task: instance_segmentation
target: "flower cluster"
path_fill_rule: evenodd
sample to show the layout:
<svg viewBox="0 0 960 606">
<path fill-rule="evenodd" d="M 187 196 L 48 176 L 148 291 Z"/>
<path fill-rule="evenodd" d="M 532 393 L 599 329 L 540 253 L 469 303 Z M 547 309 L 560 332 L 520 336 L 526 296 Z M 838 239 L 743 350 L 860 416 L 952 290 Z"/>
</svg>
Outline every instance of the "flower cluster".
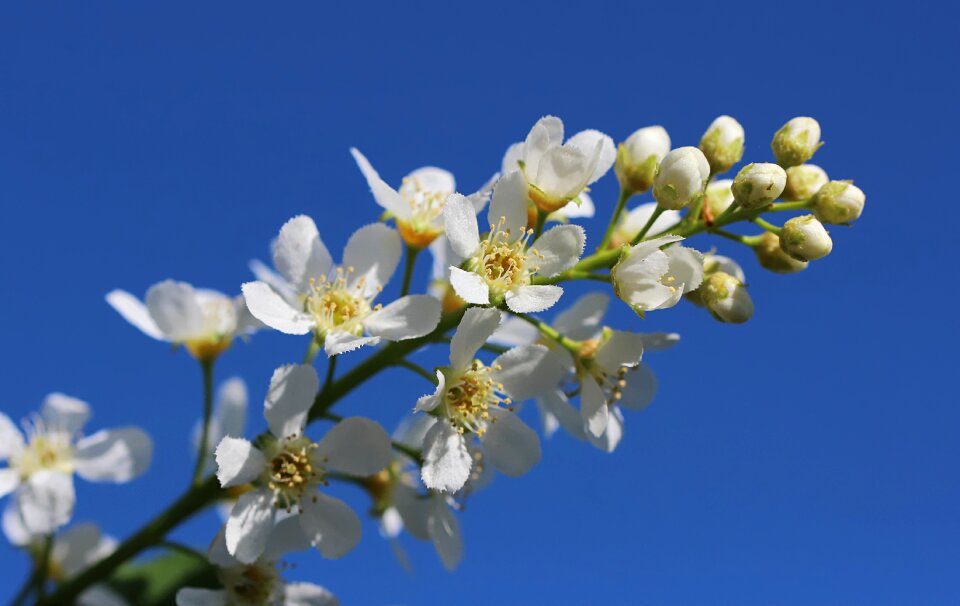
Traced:
<svg viewBox="0 0 960 606">
<path fill-rule="evenodd" d="M 808 163 L 822 143 L 819 123 L 808 117 L 793 118 L 772 136 L 772 157 L 744 164 L 731 178 L 718 178 L 742 162 L 746 131 L 734 117 L 720 116 L 710 124 L 697 145 L 675 147 L 663 126 L 640 127 L 617 147 L 612 138 L 593 129 L 565 138 L 562 120 L 548 115 L 535 123 L 523 141 L 507 147 L 495 177 L 472 193 L 459 193 L 453 174 L 436 167 L 418 168 L 391 187 L 356 148 L 350 151 L 380 211 L 368 203 L 372 222 L 351 235 L 337 265 L 312 218 L 298 215 L 281 226 L 272 244 L 272 267 L 252 261 L 253 277 L 235 298 L 168 279 L 149 288 L 143 302 L 121 289 L 108 293 L 106 302 L 147 336 L 182 347 L 203 367 L 203 415 L 192 436 L 197 461 L 187 493 L 121 545 L 88 524 L 68 527 L 74 507 L 73 474 L 91 481 L 126 482 L 146 471 L 153 447 L 145 432 L 132 427 L 83 435 L 90 407 L 75 398 L 52 393 L 22 431 L 0 413 L 0 496 L 10 495 L 2 520 L 6 536 L 35 560 L 35 571 L 21 596 L 35 595 L 38 603 L 123 604 L 125 599 L 105 585 L 120 565 L 146 548 L 163 547 L 170 529 L 208 506 L 219 506 L 224 522 L 203 554 L 190 560 L 208 579 L 202 586 L 176 588 L 178 605 L 336 605 L 336 597 L 317 584 L 285 580 L 284 554 L 315 549 L 325 558 L 343 558 L 362 540 L 364 521 L 337 493 L 341 483 L 361 487 L 371 499 L 370 514 L 404 566 L 411 566 L 399 540 L 402 534 L 432 543 L 443 565 L 452 570 L 464 556 L 458 517 L 466 501 L 498 473 L 514 479 L 530 471 L 543 457 L 542 441 L 560 430 L 607 453 L 624 439 L 629 413 L 647 408 L 657 392 L 657 380 L 645 356 L 677 345 L 679 334 L 638 331 L 645 315 L 690 302 L 725 324 L 746 323 L 756 311 L 741 264 L 711 247 L 692 247 L 691 238 L 705 233 L 751 250 L 761 268 L 778 273 L 800 272 L 832 252 L 834 242 L 824 225 L 847 225 L 861 217 L 866 195 L 849 180 L 830 180 L 823 168 Z M 302 337 L 303 359 L 274 369 L 263 403 L 264 429 L 247 434 L 248 387 L 240 377 L 225 381 L 214 398 L 215 364 L 237 339 L 268 329 Z M 418 394 L 391 393 L 391 404 L 409 413 L 392 437 L 371 417 L 339 415 L 333 411 L 356 387 L 381 373 L 410 371 L 430 384 Z M 620 198 L 607 206 L 591 199 L 589 187 L 613 169 L 620 186 Z M 411 293 L 415 262 L 423 250 L 434 257 L 430 282 L 422 294 Z M 609 211 L 607 228 L 590 241 L 580 221 L 600 211 Z M 636 314 L 617 327 L 607 323 L 609 306 L 617 298 Z M 424 368 L 421 355 L 427 349 L 444 348 L 444 366 Z M 571 300 L 563 285 L 579 280 L 598 289 Z M 540 413 L 539 433 L 524 420 L 527 401 Z M 341 374 L 335 364 L 341 355 L 360 362 Z M 389 286 L 403 259 L 405 263 L 399 289 Z M 778 225 L 771 220 L 782 212 L 795 215 Z M 754 234 L 731 231 L 734 224 L 750 226 Z M 365 401 L 367 416 L 381 412 Z M 361 347 L 373 352 L 361 362 Z M 323 381 L 314 366 L 324 365 Z"/>
</svg>

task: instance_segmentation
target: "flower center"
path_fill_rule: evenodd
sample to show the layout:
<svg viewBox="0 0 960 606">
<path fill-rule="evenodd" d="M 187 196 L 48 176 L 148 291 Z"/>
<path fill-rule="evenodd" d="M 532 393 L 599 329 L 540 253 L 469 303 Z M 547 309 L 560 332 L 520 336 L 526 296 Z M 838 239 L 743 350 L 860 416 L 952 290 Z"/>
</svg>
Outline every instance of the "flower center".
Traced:
<svg viewBox="0 0 960 606">
<path fill-rule="evenodd" d="M 490 226 L 490 233 L 481 243 L 480 249 L 473 261 L 474 268 L 485 280 L 493 291 L 502 293 L 519 284 L 529 283 L 531 275 L 537 272 L 538 267 L 530 262 L 544 257 L 534 249 L 527 249 L 527 244 L 534 231 L 521 227 L 519 237 L 513 238 L 510 230 L 505 228 L 505 219 L 501 217 L 499 224 Z"/>
<path fill-rule="evenodd" d="M 212 360 L 229 347 L 237 327 L 237 313 L 233 300 L 220 296 L 214 296 L 199 301 L 203 319 L 203 333 L 187 340 L 183 344 L 189 353 L 198 360 Z"/>
<path fill-rule="evenodd" d="M 491 376 L 492 370 L 500 370 L 495 366 L 487 366 L 478 360 L 474 360 L 471 365 L 447 390 L 445 394 L 448 418 L 461 434 L 468 432 L 482 436 L 486 431 L 487 425 L 496 421 L 489 413 L 492 408 L 509 406 L 513 401 L 504 393 L 503 385 L 494 381 Z"/>
<path fill-rule="evenodd" d="M 447 199 L 453 192 L 426 189 L 418 179 L 404 178 L 400 192 L 412 211 L 410 222 L 419 230 L 423 229 L 433 224 L 440 215 Z"/>
<path fill-rule="evenodd" d="M 326 483 L 324 479 L 326 471 L 324 465 L 326 460 L 316 454 L 317 444 L 304 436 L 291 436 L 276 441 L 267 447 L 269 455 L 263 481 L 274 496 L 274 506 L 290 512 L 293 508 L 309 490 Z"/>
<path fill-rule="evenodd" d="M 32 427 L 28 428 L 29 439 L 23 450 L 10 460 L 10 467 L 18 470 L 22 479 L 26 479 L 33 474 L 42 470 L 53 470 L 65 473 L 73 473 L 73 449 L 70 435 L 62 430 L 50 429 L 45 428 L 41 420 L 37 419 Z"/>
<path fill-rule="evenodd" d="M 311 279 L 310 292 L 305 303 L 306 310 L 315 317 L 318 332 L 323 335 L 334 329 L 338 329 L 358 335 L 362 333 L 361 320 L 382 306 L 371 307 L 370 302 L 374 296 L 364 296 L 365 278 L 361 278 L 349 287 L 349 275 L 353 273 L 353 267 L 337 268 L 335 277 L 332 281 L 323 276 L 319 281 Z"/>
<path fill-rule="evenodd" d="M 226 603 L 239 606 L 261 606 L 269 603 L 280 580 L 280 574 L 273 565 L 262 563 L 221 569 L 218 575 L 229 597 Z"/>
</svg>

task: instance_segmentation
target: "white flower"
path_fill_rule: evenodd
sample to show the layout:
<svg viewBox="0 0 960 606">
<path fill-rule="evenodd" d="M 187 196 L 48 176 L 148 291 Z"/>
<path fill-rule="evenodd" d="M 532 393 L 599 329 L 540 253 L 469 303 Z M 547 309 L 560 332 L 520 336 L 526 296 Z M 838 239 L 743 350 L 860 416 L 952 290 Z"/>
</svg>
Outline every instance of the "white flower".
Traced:
<svg viewBox="0 0 960 606">
<path fill-rule="evenodd" d="M 531 129 L 524 142 L 512 145 L 506 152 L 503 163 L 505 173 L 519 170 L 529 189 L 528 196 L 542 211 L 550 213 L 561 209 L 574 200 L 591 184 L 607 173 L 615 161 L 616 151 L 612 139 L 606 135 L 595 130 L 586 130 L 579 132 L 564 143 L 564 128 L 561 120 L 551 115 L 540 119 Z"/>
<path fill-rule="evenodd" d="M 468 447 L 468 437 L 477 436 L 483 445 L 485 460 L 505 475 L 515 477 L 525 473 L 540 460 L 540 446 L 536 433 L 524 424 L 509 407 L 514 402 L 520 402 L 553 388 L 560 380 L 562 369 L 546 348 L 538 345 L 526 345 L 509 350 L 487 365 L 475 358 L 476 353 L 500 325 L 501 315 L 497 309 L 470 308 L 465 313 L 451 343 L 450 365 L 437 370 L 438 385 L 435 392 L 418 400 L 416 410 L 430 413 L 440 419 L 430 429 L 424 438 L 422 480 L 428 488 L 444 492 L 455 492 L 463 487 L 470 476 L 473 460 Z"/>
<path fill-rule="evenodd" d="M 822 145 L 820 141 L 821 131 L 819 123 L 815 119 L 808 117 L 796 117 L 789 121 L 775 133 L 771 146 L 778 163 L 785 168 L 803 164 L 812 157 L 818 148 Z"/>
<path fill-rule="evenodd" d="M 167 280 L 154 285 L 147 291 L 145 304 L 126 291 L 116 289 L 107 294 L 106 300 L 121 316 L 148 336 L 158 340 L 183 345 L 196 359 L 211 360 L 228 348 L 235 337 L 252 333 L 260 324 L 247 313 L 242 297 L 229 297 L 219 292 L 207 289 L 196 289 L 188 283 Z"/>
<path fill-rule="evenodd" d="M 427 246 L 443 232 L 442 209 L 448 197 L 457 191 L 454 176 L 446 170 L 434 167 L 425 167 L 415 170 L 404 178 L 400 188 L 396 190 L 386 184 L 362 153 L 355 148 L 351 148 L 351 153 L 364 176 L 378 204 L 394 216 L 401 236 L 408 245 L 421 249 Z M 476 213 L 480 212 L 488 200 L 496 175 L 482 189 L 467 197 L 473 205 Z"/>
<path fill-rule="evenodd" d="M 832 240 L 823 225 L 812 215 L 803 215 L 789 220 L 785 223 L 779 236 L 779 243 L 782 250 L 795 259 L 808 262 L 822 258 L 829 254 L 832 249 Z"/>
<path fill-rule="evenodd" d="M 618 248 L 624 245 L 629 245 L 645 225 L 657 208 L 657 204 L 652 202 L 640 205 L 626 213 L 621 215 L 610 242 L 610 248 Z M 681 216 L 678 211 L 666 210 L 654 222 L 647 233 L 654 235 L 665 231 L 675 226 L 680 222 Z"/>
<path fill-rule="evenodd" d="M 786 184 L 787 175 L 783 168 L 776 164 L 768 163 L 752 163 L 743 167 L 736 176 L 731 189 L 735 199 L 740 206 L 747 209 L 757 209 L 768 205 L 781 196 Z"/>
<path fill-rule="evenodd" d="M 661 126 L 651 126 L 639 129 L 630 135 L 618 148 L 615 165 L 615 171 L 622 188 L 634 193 L 641 193 L 646 191 L 651 187 L 660 162 L 670 150 L 671 142 L 667 131 Z"/>
<path fill-rule="evenodd" d="M 690 203 L 694 198 L 702 192 L 710 174 L 710 167 L 704 154 L 697 148 L 688 146 L 675 149 L 668 153 L 661 162 L 654 181 L 653 194 L 659 205 L 665 209 L 679 210 Z"/>
<path fill-rule="evenodd" d="M 787 178 L 783 196 L 786 200 L 807 200 L 813 197 L 829 180 L 827 173 L 819 166 L 811 164 L 805 164 L 797 166 L 793 166 L 786 169 Z"/>
<path fill-rule="evenodd" d="M 610 272 L 616 295 L 640 314 L 651 310 L 669 308 L 676 304 L 683 295 L 697 288 L 703 279 L 703 255 L 694 249 L 680 246 L 671 246 L 665 250 L 660 250 L 661 246 L 683 240 L 678 236 L 668 235 L 641 242 L 624 252 Z"/>
<path fill-rule="evenodd" d="M 865 203 L 865 193 L 850 181 L 831 181 L 819 189 L 813 199 L 813 210 L 816 218 L 823 223 L 834 224 L 847 224 L 859 218 L 862 213 Z"/>
<path fill-rule="evenodd" d="M 218 569 L 217 576 L 223 586 L 223 590 L 181 588 L 176 595 L 177 606 L 336 606 L 340 603 L 327 589 L 310 583 L 288 583 L 283 580 L 276 565 L 285 553 L 307 550 L 311 544 L 300 530 L 295 518 L 289 517 L 276 523 L 260 557 L 252 562 L 244 563 L 231 556 L 227 548 L 225 531 L 221 530 L 210 546 L 208 558 Z"/>
<path fill-rule="evenodd" d="M 0 413 L 0 461 L 7 460 L 7 467 L 0 469 L 0 497 L 13 493 L 12 504 L 19 513 L 26 528 L 33 534 L 50 534 L 72 517 L 75 500 L 73 473 L 89 481 L 125 483 L 144 472 L 152 458 L 152 441 L 142 430 L 131 427 L 100 431 L 84 438 L 78 435 L 90 415 L 90 408 L 85 402 L 54 392 L 45 399 L 40 414 L 26 423 L 26 440 L 7 415 Z"/>
<path fill-rule="evenodd" d="M 394 341 L 423 336 L 436 328 L 441 312 L 439 303 L 428 295 L 411 295 L 403 297 L 384 307 L 373 303 L 396 269 L 401 253 L 401 243 L 396 231 L 381 224 L 370 224 L 356 231 L 349 240 L 343 254 L 343 265 L 334 269 L 331 255 L 327 250 L 312 219 L 301 215 L 290 220 L 283 226 L 274 245 L 274 264 L 284 279 L 283 283 L 275 276 L 244 284 L 242 288 L 249 311 L 263 323 L 284 333 L 300 335 L 313 331 L 329 356 L 353 350 L 365 345 L 376 344 L 382 339 Z"/>
<path fill-rule="evenodd" d="M 309 410 L 319 387 L 319 379 L 311 366 L 291 365 L 279 368 L 274 372 L 265 402 L 265 416 L 271 433 L 254 444 L 242 438 L 224 437 L 216 449 L 217 475 L 223 488 L 253 483 L 254 489 L 241 495 L 233 508 L 226 526 L 226 544 L 231 554 L 243 563 L 253 563 L 263 552 L 273 528 L 277 510 L 296 511 L 301 528 L 326 558 L 338 558 L 351 550 L 360 539 L 360 523 L 355 513 L 343 502 L 318 491 L 327 473 L 332 470 L 359 476 L 372 475 L 385 467 L 391 459 L 390 439 L 379 425 L 368 419 L 357 417 L 345 419 L 332 428 L 320 442 L 314 442 L 303 434 Z"/>
<path fill-rule="evenodd" d="M 214 407 L 209 426 L 207 444 L 203 449 L 207 451 L 208 459 L 206 466 L 208 472 L 213 470 L 216 464 L 214 456 L 216 447 L 223 437 L 243 437 L 245 428 L 248 400 L 248 393 L 246 383 L 240 377 L 233 377 L 223 382 L 219 387 L 215 396 Z M 202 432 L 202 421 L 198 421 L 194 427 L 192 438 L 193 446 L 196 451 L 201 449 L 200 441 Z"/>
<path fill-rule="evenodd" d="M 718 174 L 728 170 L 741 159 L 743 154 L 745 133 L 741 124 L 731 116 L 723 115 L 715 119 L 708 128 L 702 137 L 698 148 L 703 152 L 710 165 L 713 174 Z"/>
<path fill-rule="evenodd" d="M 585 231 L 578 225 L 559 225 L 550 229 L 528 247 L 532 231 L 526 229 L 526 197 L 523 177 L 515 170 L 503 177 L 496 186 L 488 214 L 490 231 L 482 240 L 472 205 L 462 196 L 452 195 L 444 210 L 446 233 L 453 250 L 466 261 L 466 269 L 451 267 L 450 280 L 457 294 L 468 303 L 480 305 L 499 304 L 505 300 L 507 307 L 518 313 L 538 312 L 550 308 L 562 294 L 562 288 L 554 285 L 530 285 L 533 275 L 553 276 L 573 266 L 579 259 L 585 245 Z"/>
</svg>

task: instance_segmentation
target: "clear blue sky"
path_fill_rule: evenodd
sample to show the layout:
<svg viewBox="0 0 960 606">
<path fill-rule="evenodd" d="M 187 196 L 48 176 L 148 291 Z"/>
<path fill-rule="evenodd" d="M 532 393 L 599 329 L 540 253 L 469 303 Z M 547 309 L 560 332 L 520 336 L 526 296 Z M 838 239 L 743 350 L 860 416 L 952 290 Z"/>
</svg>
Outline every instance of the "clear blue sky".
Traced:
<svg viewBox="0 0 960 606">
<path fill-rule="evenodd" d="M 597 127 L 620 141 L 637 127 L 662 123 L 678 146 L 694 144 L 714 116 L 731 113 L 747 128 L 747 159 L 767 161 L 771 134 L 792 115 L 814 115 L 822 124 L 826 144 L 815 158 L 834 178 L 853 178 L 868 194 L 867 210 L 854 229 L 834 228 L 835 252 L 798 276 L 770 275 L 725 241 L 712 242 L 744 262 L 758 312 L 747 326 L 722 326 L 688 304 L 638 320 L 620 305 L 610 320 L 621 328 L 681 331 L 681 346 L 649 359 L 661 381 L 661 395 L 646 412 L 628 416 L 626 439 L 612 457 L 562 436 L 546 444 L 544 461 L 522 480 L 500 478 L 461 515 L 467 550 L 461 569 L 447 575 L 428 546 L 407 540 L 417 572 L 402 573 L 371 522 L 358 549 L 340 562 L 301 557 L 290 577 L 325 584 L 347 604 L 635 604 L 957 603 L 960 562 L 960 414 L 956 397 L 956 256 L 949 231 L 957 224 L 957 15 L 910 4 L 803 3 L 784 10 L 771 4 L 593 3 L 392 3 L 388 5 L 300 3 L 254 7 L 244 4 L 3 6 L 0 14 L 0 247 L 4 255 L 2 409 L 16 419 L 34 409 L 49 390 L 86 398 L 95 408 L 91 429 L 131 423 L 145 425 L 155 437 L 158 457 L 146 476 L 125 488 L 80 483 L 76 520 L 95 519 L 121 538 L 159 509 L 185 481 L 190 462 L 187 433 L 200 408 L 200 372 L 191 359 L 143 336 L 103 303 L 103 294 L 118 286 L 139 293 L 168 276 L 235 293 L 282 223 L 297 212 L 313 215 L 331 249 L 339 252 L 351 230 L 379 214 L 347 150 L 357 144 L 391 183 L 424 163 L 452 169 L 464 190 L 480 185 L 498 167 L 503 150 L 546 112 L 563 117 L 571 131 Z M 264 333 L 224 355 L 218 376 L 240 374 L 248 380 L 257 415 L 273 367 L 300 358 L 305 345 L 294 337 Z M 393 422 L 425 391 L 420 378 L 390 372 L 342 404 L 341 411 Z M 27 563 L 5 543 L 0 548 L 0 600 L 10 595 Z M 177 538 L 199 544 L 214 533 L 212 513 L 185 528 Z M 611 176 L 594 189 L 597 206 L 609 210 L 617 193 Z M 340 488 L 337 493 L 364 510 L 365 495 Z M 595 242 L 603 220 L 585 223 Z"/>
</svg>

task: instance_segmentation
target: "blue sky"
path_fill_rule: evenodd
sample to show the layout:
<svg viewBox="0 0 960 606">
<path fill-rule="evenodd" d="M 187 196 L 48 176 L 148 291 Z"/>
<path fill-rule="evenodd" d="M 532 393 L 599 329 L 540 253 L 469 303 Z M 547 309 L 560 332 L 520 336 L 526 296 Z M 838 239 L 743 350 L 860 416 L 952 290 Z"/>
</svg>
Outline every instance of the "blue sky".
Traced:
<svg viewBox="0 0 960 606">
<path fill-rule="evenodd" d="M 736 604 L 956 603 L 960 543 L 956 375 L 955 251 L 945 231 L 960 218 L 953 196 L 957 155 L 956 14 L 920 5 L 811 3 L 792 6 L 677 3 L 515 3 L 331 5 L 297 3 L 269 7 L 241 4 L 4 6 L 0 11 L 0 243 L 4 253 L 2 410 L 16 418 L 29 414 L 50 390 L 86 398 L 96 410 L 89 429 L 139 423 L 152 432 L 159 454 L 147 475 L 128 487 L 80 484 L 76 520 L 95 519 L 121 538 L 158 510 L 189 474 L 188 431 L 200 407 L 200 372 L 192 360 L 142 336 L 105 305 L 102 295 L 118 286 L 139 294 L 168 276 L 233 293 L 248 278 L 247 260 L 267 257 L 267 244 L 285 220 L 299 212 L 314 216 L 330 249 L 338 252 L 352 231 L 379 213 L 346 150 L 357 144 L 391 183 L 422 164 L 452 169 L 464 190 L 478 186 L 498 168 L 503 150 L 545 113 L 561 116 L 571 131 L 596 127 L 620 141 L 639 126 L 663 124 L 676 145 L 694 145 L 709 122 L 723 112 L 739 118 L 747 132 L 746 160 L 768 161 L 771 134 L 792 115 L 812 115 L 821 122 L 826 143 L 815 158 L 834 178 L 853 178 L 869 197 L 864 217 L 851 229 L 834 227 L 834 253 L 797 276 L 769 275 L 728 242 L 697 238 L 694 246 L 718 248 L 744 262 L 758 312 L 747 326 L 722 326 L 688 304 L 638 320 L 621 304 L 609 318 L 618 328 L 679 331 L 681 346 L 647 360 L 660 377 L 661 393 L 649 410 L 628 416 L 626 439 L 612 457 L 562 436 L 544 444 L 544 461 L 522 480 L 499 478 L 461 516 L 467 551 L 459 571 L 445 574 L 428 546 L 406 541 L 417 571 L 402 573 L 371 522 L 359 549 L 338 562 L 302 557 L 289 577 L 326 584 L 347 604 L 629 603 Z M 243 375 L 257 411 L 273 367 L 299 359 L 305 344 L 290 336 L 264 333 L 224 355 L 217 376 Z M 341 411 L 394 423 L 426 388 L 419 378 L 391 371 L 341 404 Z M 0 601 L 10 595 L 27 567 L 22 554 L 0 544 Z M 215 531 L 212 513 L 185 527 L 177 538 L 200 545 Z M 611 175 L 593 189 L 598 207 L 611 209 L 617 188 Z M 365 510 L 365 495 L 338 488 L 338 494 Z M 606 220 L 584 223 L 595 242 Z"/>
</svg>

